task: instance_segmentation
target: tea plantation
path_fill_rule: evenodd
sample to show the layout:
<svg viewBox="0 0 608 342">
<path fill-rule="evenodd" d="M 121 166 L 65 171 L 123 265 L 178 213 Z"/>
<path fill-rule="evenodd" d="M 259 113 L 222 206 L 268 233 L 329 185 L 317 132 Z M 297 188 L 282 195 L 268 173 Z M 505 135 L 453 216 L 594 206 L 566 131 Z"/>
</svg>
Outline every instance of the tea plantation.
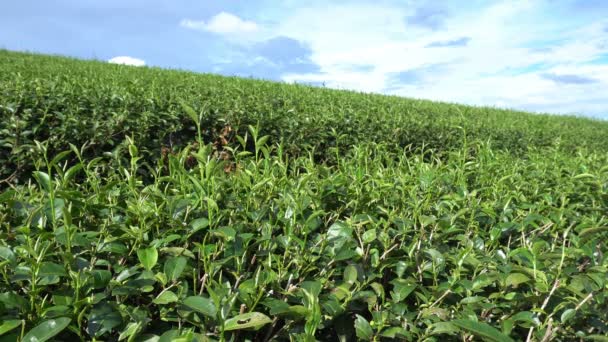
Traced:
<svg viewBox="0 0 608 342">
<path fill-rule="evenodd" d="M 608 341 L 608 122 L 574 117 L 534 114 L 179 71 L 131 67 L 59 57 L 0 51 L 0 341 L 478 341 Z"/>
</svg>

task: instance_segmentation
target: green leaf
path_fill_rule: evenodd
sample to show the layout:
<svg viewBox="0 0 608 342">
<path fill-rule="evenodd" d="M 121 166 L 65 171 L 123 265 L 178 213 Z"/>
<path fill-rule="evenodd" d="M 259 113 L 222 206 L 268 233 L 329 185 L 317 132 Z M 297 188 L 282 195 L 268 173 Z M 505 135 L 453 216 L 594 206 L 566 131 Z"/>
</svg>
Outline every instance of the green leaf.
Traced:
<svg viewBox="0 0 608 342">
<path fill-rule="evenodd" d="M 133 276 L 138 273 L 138 267 L 136 266 L 135 266 L 122 270 L 115 279 L 116 281 L 121 282 Z"/>
<path fill-rule="evenodd" d="M 598 177 L 592 174 L 586 173 L 582 173 L 584 174 L 580 174 L 573 177 L 573 179 L 580 179 L 591 178 L 595 179 Z"/>
<path fill-rule="evenodd" d="M 363 242 L 367 243 L 371 243 L 372 242 L 376 239 L 377 235 L 376 233 L 376 229 L 370 229 L 363 234 L 362 238 Z"/>
<path fill-rule="evenodd" d="M 27 306 L 27 302 L 25 299 L 14 292 L 6 292 L 4 293 L 0 293 L 0 303 L 4 305 L 4 308 L 10 309 L 14 308 L 18 309 L 22 309 Z"/>
<path fill-rule="evenodd" d="M 106 270 L 95 270 L 91 271 L 91 278 L 89 278 L 90 283 L 91 285 L 94 289 L 98 289 L 105 288 L 109 283 L 112 277 L 112 273 L 110 271 Z"/>
<path fill-rule="evenodd" d="M 219 228 L 211 231 L 212 234 L 220 237 L 227 240 L 232 240 L 236 237 L 236 232 L 233 228 L 229 227 L 221 227 Z"/>
<path fill-rule="evenodd" d="M 289 304 L 281 300 L 269 297 L 262 301 L 262 304 L 268 308 L 271 315 L 277 315 L 281 313 L 286 312 L 289 310 Z"/>
<path fill-rule="evenodd" d="M 49 166 L 51 166 L 51 167 L 56 165 L 63 159 L 73 151 L 63 151 L 56 154 L 54 158 L 49 162 Z"/>
<path fill-rule="evenodd" d="M 511 319 L 514 321 L 526 322 L 532 324 L 536 324 L 535 320 L 535 316 L 534 313 L 527 311 L 522 311 L 510 317 L 509 319 Z"/>
<path fill-rule="evenodd" d="M 483 339 L 488 341 L 503 342 L 513 342 L 513 339 L 512 339 L 495 328 L 485 323 L 466 319 L 452 320 L 451 323 L 468 332 Z"/>
<path fill-rule="evenodd" d="M 370 324 L 369 323 L 365 318 L 357 314 L 354 326 L 355 324 L 356 335 L 359 339 L 367 341 L 371 340 L 373 336 L 373 331 Z"/>
<path fill-rule="evenodd" d="M 197 312 L 202 314 L 211 318 L 215 318 L 217 310 L 214 304 L 210 299 L 200 296 L 191 296 L 186 298 L 183 302 L 183 304 Z"/>
<path fill-rule="evenodd" d="M 146 270 L 150 270 L 156 265 L 158 258 L 158 253 L 155 247 L 151 247 L 144 249 L 140 249 L 137 251 L 137 255 L 139 259 L 139 260 Z"/>
<path fill-rule="evenodd" d="M 158 305 L 163 305 L 179 301 L 177 296 L 174 292 L 170 291 L 164 291 L 158 296 L 152 302 Z"/>
<path fill-rule="evenodd" d="M 5 320 L 7 321 L 3 321 L 0 325 L 0 335 L 2 335 L 18 327 L 22 324 L 22 320 Z"/>
<path fill-rule="evenodd" d="M 584 337 L 585 340 L 595 341 L 604 342 L 608 342 L 608 337 L 603 335 L 602 335 L 592 334 L 594 335 L 589 335 Z"/>
<path fill-rule="evenodd" d="M 179 330 L 175 329 L 170 330 L 166 331 L 160 336 L 159 342 L 174 342 L 176 338 L 178 338 L 180 334 Z"/>
<path fill-rule="evenodd" d="M 261 148 L 265 146 L 270 137 L 271 136 L 265 136 L 261 137 L 257 140 L 256 140 L 255 144 L 256 148 Z"/>
<path fill-rule="evenodd" d="M 438 265 L 442 265 L 445 263 L 445 259 L 444 257 L 438 250 L 434 249 L 427 249 L 426 251 L 425 249 L 425 254 L 429 255 L 434 264 Z"/>
<path fill-rule="evenodd" d="M 183 109 L 190 118 L 198 125 L 200 120 L 199 117 L 199 116 L 193 108 L 184 102 L 182 101 L 180 101 L 180 103 Z"/>
<path fill-rule="evenodd" d="M 51 275 L 60 276 L 67 276 L 67 272 L 65 270 L 64 266 L 62 265 L 50 262 L 43 262 L 40 267 L 39 274 L 41 276 L 53 276 Z"/>
<path fill-rule="evenodd" d="M 457 328 L 450 322 L 438 322 L 431 325 L 431 335 L 435 335 L 446 334 L 452 335 L 458 332 L 458 328 Z"/>
<path fill-rule="evenodd" d="M 278 314 L 278 316 L 284 317 L 295 320 L 302 319 L 306 317 L 309 313 L 309 310 L 304 307 L 305 306 L 299 305 L 292 305 L 294 306 L 289 306 L 287 310 Z"/>
<path fill-rule="evenodd" d="M 421 224 L 425 226 L 431 225 L 437 221 L 437 218 L 434 216 L 421 215 L 419 218 Z"/>
<path fill-rule="evenodd" d="M 512 273 L 507 276 L 507 277 L 505 281 L 505 285 L 507 286 L 511 286 L 516 287 L 521 284 L 530 281 L 530 278 L 526 275 L 522 273 Z"/>
<path fill-rule="evenodd" d="M 397 303 L 403 300 L 408 297 L 417 286 L 415 284 L 411 284 L 406 281 L 402 279 L 396 279 L 390 282 L 393 286 L 393 291 L 391 291 L 391 298 Z"/>
<path fill-rule="evenodd" d="M 209 226 L 209 222 L 208 218 L 202 217 L 203 218 L 198 218 L 193 220 L 190 224 L 190 234 L 194 234 L 196 232 Z"/>
<path fill-rule="evenodd" d="M 564 311 L 561 316 L 561 322 L 564 323 L 568 320 L 575 316 L 576 312 L 576 310 L 571 308 Z"/>
<path fill-rule="evenodd" d="M 183 257 L 174 257 L 167 259 L 164 265 L 164 272 L 168 280 L 172 282 L 176 281 L 182 273 L 187 263 L 187 259 Z"/>
<path fill-rule="evenodd" d="M 345 311 L 338 300 L 336 299 L 330 299 L 322 301 L 321 305 L 324 310 L 324 312 L 333 317 L 335 317 Z"/>
<path fill-rule="evenodd" d="M 121 341 L 129 338 L 136 335 L 140 329 L 141 327 L 141 322 L 136 323 L 134 322 L 130 322 L 123 331 L 119 334 L 118 341 Z"/>
<path fill-rule="evenodd" d="M 42 189 L 46 192 L 50 192 L 52 188 L 51 185 L 51 181 L 50 176 L 46 173 L 39 171 L 35 171 L 34 170 L 33 175 L 39 184 Z"/>
<path fill-rule="evenodd" d="M 70 318 L 63 317 L 61 318 L 47 320 L 30 330 L 23 338 L 23 342 L 43 342 L 48 340 L 52 338 L 66 328 L 70 324 L 71 320 Z"/>
<path fill-rule="evenodd" d="M 346 223 L 340 221 L 335 223 L 330 226 L 327 232 L 327 237 L 330 241 L 350 238 L 352 235 L 352 228 L 347 225 Z"/>
<path fill-rule="evenodd" d="M 68 169 L 64 175 L 64 182 L 67 182 L 73 178 L 76 174 L 79 171 L 83 168 L 83 164 L 81 163 L 77 163 L 79 164 L 74 165 Z"/>
<path fill-rule="evenodd" d="M 390 327 L 388 328 L 383 330 L 380 334 L 380 336 L 388 338 L 393 340 L 400 339 L 398 340 L 411 340 L 411 334 L 404 328 L 402 327 Z M 410 337 L 409 339 L 406 337 Z"/>
<path fill-rule="evenodd" d="M 163 253 L 176 256 L 183 256 L 194 259 L 195 255 L 188 249 L 181 247 L 164 247 L 159 250 Z"/>
<path fill-rule="evenodd" d="M 0 246 L 0 259 L 6 260 L 12 263 L 16 262 L 16 258 L 13 252 L 10 248 L 4 246 Z"/>
<path fill-rule="evenodd" d="M 584 244 L 598 234 L 608 231 L 608 226 L 601 226 L 603 227 L 598 227 L 588 228 L 583 230 L 578 234 L 579 238 L 579 245 L 583 245 Z"/>
<path fill-rule="evenodd" d="M 244 329 L 251 329 L 258 330 L 263 326 L 272 322 L 272 320 L 267 316 L 261 313 L 257 312 L 251 312 L 249 313 L 241 314 L 231 318 L 225 321 L 224 328 L 225 331 L 228 331 Z"/>
<path fill-rule="evenodd" d="M 122 318 L 119 312 L 115 311 L 110 305 L 106 304 L 102 304 L 99 306 L 93 308 L 88 316 L 87 331 L 88 334 L 94 337 L 98 337 L 102 335 L 107 332 L 111 332 L 113 328 L 114 328 L 122 324 Z"/>
<path fill-rule="evenodd" d="M 384 299 L 385 295 L 384 287 L 380 283 L 376 282 L 372 283 L 370 285 L 374 291 L 377 296 L 383 299 Z"/>
<path fill-rule="evenodd" d="M 349 265 L 345 268 L 343 278 L 344 276 L 344 281 L 351 285 L 355 283 L 356 282 L 358 277 L 358 273 L 357 268 L 353 265 Z"/>
<path fill-rule="evenodd" d="M 305 281 L 301 283 L 301 287 L 303 290 L 307 290 L 313 297 L 318 297 L 321 292 L 323 286 L 321 282 L 319 281 Z"/>
<path fill-rule="evenodd" d="M 160 337 L 158 335 L 152 334 L 145 334 L 138 336 L 135 342 L 158 342 L 160 341 Z"/>
</svg>

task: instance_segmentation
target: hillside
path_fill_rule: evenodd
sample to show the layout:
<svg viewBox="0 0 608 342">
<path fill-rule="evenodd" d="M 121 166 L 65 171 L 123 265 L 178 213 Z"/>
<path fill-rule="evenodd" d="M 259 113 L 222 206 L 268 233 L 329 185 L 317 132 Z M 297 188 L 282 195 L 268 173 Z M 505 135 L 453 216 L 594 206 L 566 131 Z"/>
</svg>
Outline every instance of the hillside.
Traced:
<svg viewBox="0 0 608 342">
<path fill-rule="evenodd" d="M 126 340 L 133 341 L 278 340 L 475 340 L 604 340 L 608 332 L 608 252 L 605 241 L 608 230 L 608 122 L 581 118 L 534 114 L 179 71 L 132 67 L 0 50 L 0 340 Z"/>
<path fill-rule="evenodd" d="M 202 113 L 203 137 L 205 141 L 214 141 L 225 127 L 230 126 L 236 134 L 244 134 L 248 125 L 260 125 L 260 134 L 270 136 L 270 143 L 283 142 L 290 155 L 300 155 L 313 147 L 319 160 L 326 158 L 330 147 L 348 147 L 364 142 L 378 142 L 401 149 L 408 146 L 415 149 L 423 146 L 436 152 L 461 148 L 463 141 L 488 141 L 493 148 L 521 154 L 531 148 L 556 148 L 570 152 L 582 149 L 608 151 L 608 122 L 589 119 L 532 114 L 488 108 L 480 108 L 426 101 L 236 78 L 148 68 L 125 67 L 94 61 L 80 61 L 67 58 L 0 51 L 0 85 L 2 100 L 0 110 L 1 153 L 0 180 L 17 170 L 19 177 L 31 171 L 32 157 L 29 152 L 34 140 L 47 141 L 51 153 L 68 149 L 68 142 L 79 146 L 88 143 L 87 156 L 95 156 L 118 146 L 127 134 L 137 142 L 141 152 L 152 159 L 159 155 L 162 147 L 183 147 L 194 140 L 196 133 L 191 121 L 184 112 L 181 101 Z"/>
</svg>

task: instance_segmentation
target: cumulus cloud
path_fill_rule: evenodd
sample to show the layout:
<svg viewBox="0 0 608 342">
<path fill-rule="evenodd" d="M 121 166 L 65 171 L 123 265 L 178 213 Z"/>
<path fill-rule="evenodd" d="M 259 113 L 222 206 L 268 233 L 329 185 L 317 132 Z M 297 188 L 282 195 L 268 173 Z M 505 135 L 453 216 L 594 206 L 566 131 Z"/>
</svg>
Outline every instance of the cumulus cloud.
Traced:
<svg viewBox="0 0 608 342">
<path fill-rule="evenodd" d="M 606 21 L 567 21 L 547 14 L 547 3 L 522 0 L 496 1 L 472 10 L 465 8 L 428 9 L 418 10 L 412 15 L 406 7 L 385 2 L 372 5 L 358 4 L 349 6 L 320 4 L 295 9 L 279 21 L 276 30 L 305 43 L 311 47 L 311 61 L 320 67 L 318 72 L 286 72 L 281 79 L 290 82 L 322 82 L 332 88 L 349 89 L 479 105 L 502 106 L 552 112 L 570 112 L 574 107 L 589 114 L 598 110 L 602 102 L 607 109 L 608 103 L 601 91 L 608 86 L 608 63 L 600 63 L 602 56 L 608 55 L 608 40 L 605 35 Z M 461 46 L 448 54 L 439 49 L 427 47 L 445 47 Z M 583 68 L 573 68 L 592 62 L 596 64 Z M 564 84 L 579 84 L 579 87 L 565 87 Z M 414 24 L 430 30 L 424 31 Z M 582 84 L 595 84 L 588 87 Z"/>
<path fill-rule="evenodd" d="M 250 33 L 258 31 L 259 27 L 255 22 L 243 19 L 233 14 L 226 12 L 221 12 L 207 20 L 209 21 L 199 20 L 184 19 L 180 22 L 180 26 L 190 29 L 204 31 L 219 34 L 235 34 Z"/>
<path fill-rule="evenodd" d="M 108 60 L 109 63 L 136 66 L 143 66 L 146 64 L 144 60 L 128 56 L 117 56 Z"/>
<path fill-rule="evenodd" d="M 226 61 L 220 62 L 215 65 L 218 71 L 226 74 L 249 77 L 249 76 L 266 79 L 280 80 L 284 73 L 289 72 L 305 73 L 310 72 L 319 72 L 319 67 L 310 60 L 312 51 L 305 43 L 286 36 L 277 36 L 255 43 L 249 46 L 241 46 L 239 52 Z"/>
</svg>

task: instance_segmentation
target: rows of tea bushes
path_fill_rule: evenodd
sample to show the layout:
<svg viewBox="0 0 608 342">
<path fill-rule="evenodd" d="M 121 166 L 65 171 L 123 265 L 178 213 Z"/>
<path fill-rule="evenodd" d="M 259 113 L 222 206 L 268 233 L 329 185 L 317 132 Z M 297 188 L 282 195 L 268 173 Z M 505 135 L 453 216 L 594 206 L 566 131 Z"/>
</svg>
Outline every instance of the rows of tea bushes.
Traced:
<svg viewBox="0 0 608 342">
<path fill-rule="evenodd" d="M 520 113 L 210 75 L 123 66 L 3 51 L 0 58 L 0 342 L 7 341 L 390 341 L 478 341 L 608 341 L 608 126 L 606 122 Z"/>
<path fill-rule="evenodd" d="M 144 158 L 151 162 L 157 160 L 163 147 L 182 148 L 194 140 L 196 132 L 182 105 L 184 101 L 197 112 L 203 113 L 203 138 L 213 142 L 227 125 L 237 134 L 245 133 L 247 125 L 261 125 L 261 134 L 270 136 L 270 142 L 282 142 L 292 157 L 314 147 L 316 160 L 326 160 L 331 146 L 345 147 L 367 142 L 375 142 L 398 147 L 426 147 L 438 153 L 444 150 L 459 149 L 464 141 L 477 139 L 490 142 L 495 149 L 507 149 L 512 153 L 525 153 L 528 147 L 555 147 L 569 152 L 581 149 L 608 151 L 608 123 L 580 118 L 530 114 L 489 108 L 478 108 L 434 102 L 237 78 L 144 68 L 118 66 L 100 62 L 0 51 L 0 179 L 23 180 L 28 177 L 36 157 L 32 148 L 35 140 L 48 142 L 49 151 L 56 153 L 67 149 L 69 143 L 88 146 L 84 156 L 88 160 L 106 152 L 113 152 L 128 134 L 136 141 Z"/>
<path fill-rule="evenodd" d="M 0 197 L 0 333 L 5 341 L 41 341 L 53 335 L 60 340 L 149 341 L 267 341 L 271 340 L 314 341 L 449 340 L 537 341 L 585 339 L 603 341 L 608 333 L 607 250 L 608 157 L 603 153 L 571 156 L 557 150 L 530 151 L 521 159 L 477 143 L 438 159 L 429 153 L 391 155 L 386 145 L 357 145 L 331 166 L 316 162 L 313 155 L 287 158 L 281 145 L 267 146 L 253 127 L 243 138 L 229 161 L 215 158 L 212 144 L 170 155 L 153 167 L 142 165 L 137 145 L 129 144 L 130 163 L 110 169 L 110 155 L 88 162 L 82 159 L 82 150 L 74 145 L 67 153 L 43 157 L 32 182 L 5 191 Z M 142 167 L 153 175 L 153 182 L 143 182 L 138 173 Z M 71 156 L 83 161 L 70 168 L 63 162 Z M 253 139 L 255 152 L 243 151 Z M 45 144 L 36 147 L 45 156 Z"/>
</svg>

